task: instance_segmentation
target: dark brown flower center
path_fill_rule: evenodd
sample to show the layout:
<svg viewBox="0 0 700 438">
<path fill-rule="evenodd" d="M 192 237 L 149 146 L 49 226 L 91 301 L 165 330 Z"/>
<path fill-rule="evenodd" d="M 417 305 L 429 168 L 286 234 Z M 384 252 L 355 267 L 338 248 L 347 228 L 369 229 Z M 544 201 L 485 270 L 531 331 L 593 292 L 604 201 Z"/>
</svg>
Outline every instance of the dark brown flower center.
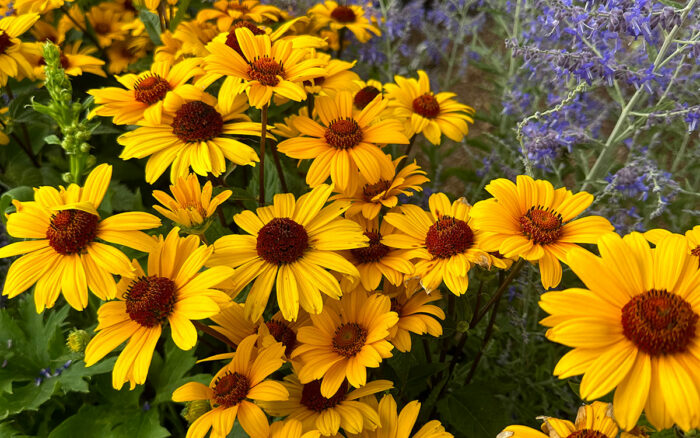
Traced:
<svg viewBox="0 0 700 438">
<path fill-rule="evenodd" d="M 246 20 L 239 20 L 234 23 L 231 28 L 227 36 L 225 44 L 233 49 L 245 58 L 235 33 L 236 29 L 245 27 L 251 31 L 255 35 L 263 35 L 267 32 L 257 26 L 253 22 Z"/>
<path fill-rule="evenodd" d="M 137 80 L 134 85 L 135 100 L 150 105 L 157 103 L 159 101 L 164 99 L 168 91 L 170 91 L 171 87 L 168 81 L 156 74 L 150 74 Z"/>
<path fill-rule="evenodd" d="M 297 339 L 296 334 L 289 326 L 286 322 L 273 319 L 265 323 L 270 333 L 275 339 L 277 342 L 281 342 L 285 347 L 285 354 L 289 357 L 297 344 Z"/>
<path fill-rule="evenodd" d="M 402 315 L 403 304 L 399 302 L 396 298 L 391 298 L 391 306 L 390 311 L 397 313 L 397 314 L 400 318 Z"/>
<path fill-rule="evenodd" d="M 220 113 L 212 106 L 201 101 L 193 101 L 184 104 L 177 111 L 174 119 L 171 125 L 173 129 L 173 133 L 184 142 L 195 142 L 206 141 L 216 137 L 222 133 L 224 122 Z"/>
<path fill-rule="evenodd" d="M 273 59 L 267 56 L 262 56 L 264 57 L 257 58 L 249 63 L 249 67 L 248 74 L 251 80 L 257 80 L 261 85 L 268 86 L 276 86 L 279 82 L 278 76 L 284 77 L 284 71 L 282 65 Z"/>
<path fill-rule="evenodd" d="M 412 104 L 414 112 L 424 117 L 429 118 L 434 118 L 438 116 L 440 112 L 440 106 L 438 102 L 434 96 L 430 93 L 426 93 L 414 99 Z"/>
<path fill-rule="evenodd" d="M 437 258 L 448 258 L 464 252 L 472 246 L 474 242 L 474 233 L 466 222 L 450 216 L 441 216 L 429 229 L 426 236 L 425 243 L 427 249 L 430 254 Z"/>
<path fill-rule="evenodd" d="M 5 54 L 8 49 L 14 45 L 9 34 L 7 34 L 4 30 L 0 30 L 0 54 Z"/>
<path fill-rule="evenodd" d="M 601 432 L 589 429 L 583 429 L 574 432 L 566 437 L 569 438 L 609 438 L 607 435 Z"/>
<path fill-rule="evenodd" d="M 369 238 L 369 246 L 367 247 L 351 249 L 352 254 L 358 264 L 377 262 L 387 255 L 390 250 L 390 248 L 380 242 L 381 236 L 378 232 L 365 231 L 363 234 Z"/>
<path fill-rule="evenodd" d="M 560 214 L 543 207 L 540 206 L 536 207 L 531 207 L 519 220 L 522 233 L 530 239 L 535 244 L 539 244 L 544 245 L 556 242 L 560 237 L 562 233 L 562 218 Z"/>
<path fill-rule="evenodd" d="M 330 14 L 333 19 L 339 22 L 344 23 L 351 23 L 356 21 L 356 15 L 352 8 L 347 6 L 340 5 L 335 8 Z"/>
<path fill-rule="evenodd" d="M 621 319 L 624 335 L 641 350 L 653 356 L 678 353 L 684 352 L 695 337 L 696 325 L 699 317 L 693 310 L 690 304 L 682 298 L 665 290 L 652 289 L 644 293 L 635 296 L 622 308 Z"/>
<path fill-rule="evenodd" d="M 306 86 L 320 86 L 324 83 L 326 78 L 322 76 L 303 81 L 303 85 Z"/>
<path fill-rule="evenodd" d="M 315 380 L 303 385 L 302 394 L 300 403 L 310 409 L 316 412 L 321 412 L 334 407 L 344 400 L 348 390 L 348 385 L 347 381 L 343 381 L 336 393 L 330 398 L 323 397 L 320 392 L 321 382 L 320 380 Z"/>
<path fill-rule="evenodd" d="M 65 255 L 82 253 L 89 243 L 96 238 L 99 221 L 99 217 L 81 210 L 70 209 L 59 211 L 51 217 L 50 225 L 46 232 L 46 236 L 51 247 L 60 254 Z"/>
<path fill-rule="evenodd" d="M 111 27 L 109 23 L 104 22 L 100 22 L 93 25 L 93 28 L 97 34 L 103 35 L 108 33 L 111 31 Z"/>
<path fill-rule="evenodd" d="M 347 118 L 345 119 L 337 119 L 331 122 L 325 132 L 324 137 L 327 143 L 333 147 L 340 150 L 353 148 L 361 142 L 363 138 L 363 134 L 361 129 L 358 124 L 354 119 Z"/>
<path fill-rule="evenodd" d="M 391 185 L 391 182 L 383 179 L 380 179 L 377 183 L 371 184 L 366 184 L 363 188 L 363 193 L 362 197 L 365 202 L 374 202 L 373 198 L 389 189 Z"/>
<path fill-rule="evenodd" d="M 374 98 L 380 94 L 380 90 L 375 87 L 371 86 L 366 86 L 356 93 L 353 100 L 355 107 L 361 110 L 365 108 Z"/>
<path fill-rule="evenodd" d="M 268 262 L 279 265 L 291 263 L 301 258 L 309 246 L 308 241 L 308 235 L 304 227 L 296 222 L 288 218 L 274 218 L 259 230 L 257 238 L 256 248 L 259 256 Z"/>
<path fill-rule="evenodd" d="M 239 372 L 230 373 L 228 372 L 216 381 L 213 389 L 214 395 L 214 400 L 216 404 L 222 407 L 227 408 L 238 405 L 242 401 L 245 399 L 250 389 L 250 380 L 244 375 L 237 373 Z"/>
<path fill-rule="evenodd" d="M 365 343 L 368 334 L 367 330 L 356 323 L 344 323 L 337 328 L 333 337 L 332 346 L 333 351 L 342 356 L 349 358 L 353 357 L 360 352 Z"/>
<path fill-rule="evenodd" d="M 125 298 L 126 310 L 130 318 L 134 321 L 145 327 L 153 327 L 165 323 L 168 317 L 173 311 L 176 299 L 176 287 L 174 282 L 169 278 L 152 275 L 139 277 L 130 284 L 124 297 Z"/>
</svg>

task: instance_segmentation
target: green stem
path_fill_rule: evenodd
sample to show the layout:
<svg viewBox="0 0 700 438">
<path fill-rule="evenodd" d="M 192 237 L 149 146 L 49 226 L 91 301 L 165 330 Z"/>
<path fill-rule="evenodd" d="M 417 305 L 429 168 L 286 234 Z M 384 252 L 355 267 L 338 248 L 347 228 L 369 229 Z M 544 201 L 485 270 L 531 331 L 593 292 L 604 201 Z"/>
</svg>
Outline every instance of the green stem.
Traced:
<svg viewBox="0 0 700 438">
<path fill-rule="evenodd" d="M 266 138 L 267 126 L 268 104 L 265 104 L 261 110 L 261 134 L 260 145 L 259 190 L 259 205 L 264 207 L 265 203 L 265 176 L 264 172 L 265 162 L 265 154 Z"/>
<path fill-rule="evenodd" d="M 612 146 L 618 142 L 618 133 L 627 122 L 627 118 L 630 112 L 642 96 L 645 87 L 639 87 L 627 104 L 622 110 L 619 117 L 598 158 L 586 175 L 586 177 L 580 190 L 585 191 L 595 180 L 601 176 L 601 165 L 610 163 L 617 149 Z M 675 26 L 667 35 L 654 61 L 653 66 L 652 73 L 656 72 L 660 66 L 664 56 L 675 36 L 684 22 L 691 8 L 693 7 L 697 0 L 690 0 L 688 4 L 683 10 L 680 24 Z"/>
<path fill-rule="evenodd" d="M 671 167 L 671 173 L 674 173 L 680 164 L 683 160 L 687 146 L 689 142 L 690 136 L 690 132 L 686 130 L 681 146 Z"/>
</svg>

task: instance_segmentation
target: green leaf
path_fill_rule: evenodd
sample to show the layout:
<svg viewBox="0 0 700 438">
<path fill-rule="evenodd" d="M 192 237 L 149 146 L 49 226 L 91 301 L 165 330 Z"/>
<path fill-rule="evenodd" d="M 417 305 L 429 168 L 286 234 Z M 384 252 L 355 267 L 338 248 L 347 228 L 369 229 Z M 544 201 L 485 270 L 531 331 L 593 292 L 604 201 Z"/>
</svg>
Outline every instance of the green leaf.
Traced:
<svg viewBox="0 0 700 438">
<path fill-rule="evenodd" d="M 148 33 L 150 38 L 157 47 L 162 44 L 160 37 L 161 29 L 160 20 L 157 14 L 156 14 L 144 9 L 139 12 L 139 17 L 143 23 Z"/>
<path fill-rule="evenodd" d="M 5 214 L 10 212 L 8 210 L 12 204 L 12 200 L 25 201 L 29 201 L 33 200 L 34 192 L 32 188 L 27 186 L 19 186 L 21 187 L 16 187 L 4 193 L 0 198 L 0 216 L 2 219 L 4 225 L 7 221 Z"/>
<path fill-rule="evenodd" d="M 497 435 L 508 422 L 509 418 L 505 415 L 505 411 L 501 407 L 501 402 L 495 397 L 494 392 L 488 385 L 471 384 L 455 390 L 437 403 L 438 409 L 443 419 L 443 424 L 448 424 L 451 432 L 459 431 L 462 436 L 484 437 Z"/>
<path fill-rule="evenodd" d="M 195 364 L 197 360 L 194 354 L 194 349 L 187 351 L 179 349 L 169 336 L 165 344 L 165 358 L 163 359 L 154 355 L 154 359 L 151 365 L 148 378 L 150 382 L 156 390 L 156 396 L 152 404 L 155 405 L 161 403 L 170 401 L 173 393 L 178 387 L 188 382 L 195 381 L 206 384 L 210 382 L 212 376 L 205 374 L 200 374 L 193 376 L 186 375 Z"/>
<path fill-rule="evenodd" d="M 181 0 L 178 5 L 178 9 L 175 17 L 171 20 L 170 25 L 170 30 L 173 31 L 177 28 L 178 24 L 185 18 L 191 0 Z"/>
</svg>

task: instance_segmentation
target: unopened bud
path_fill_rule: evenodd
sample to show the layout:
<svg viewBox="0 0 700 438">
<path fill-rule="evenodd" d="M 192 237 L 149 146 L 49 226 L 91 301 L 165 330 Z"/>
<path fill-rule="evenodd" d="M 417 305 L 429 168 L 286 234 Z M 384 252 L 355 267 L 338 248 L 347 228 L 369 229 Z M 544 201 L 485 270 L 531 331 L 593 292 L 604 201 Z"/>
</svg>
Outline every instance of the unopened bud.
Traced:
<svg viewBox="0 0 700 438">
<path fill-rule="evenodd" d="M 68 335 L 66 343 L 70 350 L 75 353 L 79 353 L 84 351 L 86 347 L 90 340 L 91 336 L 84 330 L 73 330 Z"/>
<path fill-rule="evenodd" d="M 210 404 L 208 400 L 195 400 L 186 402 L 185 408 L 181 412 L 182 417 L 187 420 L 189 424 L 191 424 L 204 414 L 210 410 Z"/>
</svg>

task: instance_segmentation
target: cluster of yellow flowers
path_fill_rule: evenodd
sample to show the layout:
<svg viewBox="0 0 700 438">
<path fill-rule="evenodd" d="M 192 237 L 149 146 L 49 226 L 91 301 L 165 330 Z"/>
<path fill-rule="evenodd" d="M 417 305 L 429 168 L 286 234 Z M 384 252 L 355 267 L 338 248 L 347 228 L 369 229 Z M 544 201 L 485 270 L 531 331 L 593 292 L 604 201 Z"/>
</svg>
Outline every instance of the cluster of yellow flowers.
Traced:
<svg viewBox="0 0 700 438">
<path fill-rule="evenodd" d="M 582 408 L 575 423 L 546 417 L 542 430 L 551 437 L 614 438 L 619 430 L 633 431 L 643 410 L 654 427 L 700 427 L 700 226 L 682 236 L 659 230 L 619 237 L 606 219 L 595 215 L 578 218 L 594 201 L 590 193 L 577 193 L 528 176 L 491 181 L 485 188 L 493 197 L 471 205 L 464 197 L 451 202 L 443 192 L 430 195 L 427 211 L 416 204 L 399 204 L 399 195 L 411 195 L 429 180 L 417 164 L 384 152 L 386 144 L 411 144 L 419 133 L 436 145 L 445 137 L 461 142 L 475 110 L 456 101 L 452 93 L 432 93 L 427 75 L 419 70 L 417 79 L 396 76 L 391 84 L 360 80 L 351 63 L 330 57 L 328 50 L 342 51 L 346 29 L 362 42 L 380 31 L 364 17 L 363 8 L 326 1 L 296 19 L 276 7 L 249 0 L 221 0 L 161 36 L 162 45 L 154 46 L 130 1 L 103 2 L 83 14 L 76 4 L 68 10 L 61 0 L 22 0 L 0 22 L 0 85 L 9 78 L 42 78 L 38 44 L 18 39 L 30 29 L 36 41 L 51 40 L 62 46 L 62 64 L 68 74 L 103 73 L 104 62 L 87 54 L 104 50 L 110 73 L 118 73 L 152 50 L 155 60 L 148 71 L 115 77 L 122 86 L 89 90 L 97 105 L 91 115 L 112 117 L 115 124 L 137 126 L 119 137 L 122 159 L 148 158 L 144 179 L 153 184 L 170 167 L 171 195 L 155 190 L 156 210 L 176 225 L 165 236 L 150 236 L 143 231 L 161 226 L 161 220 L 146 212 L 127 212 L 104 218 L 99 209 L 111 179 L 112 167 L 104 163 L 92 170 L 83 186 L 38 187 L 32 202 L 13 201 L 16 211 L 8 216 L 7 231 L 19 241 L 0 248 L 0 258 L 21 255 L 10 267 L 3 293 L 13 298 L 33 286 L 37 312 L 53 307 L 61 294 L 74 309 L 86 309 L 89 290 L 106 303 L 99 307 L 97 333 L 84 350 L 86 366 L 93 365 L 126 341 L 113 369 L 113 386 L 144 384 L 156 344 L 167 326 L 177 347 L 187 351 L 197 344 L 198 330 L 216 337 L 236 349 L 207 359 L 226 362 L 208 386 L 193 382 L 176 389 L 173 399 L 203 413 L 191 423 L 187 437 L 226 437 L 236 420 L 252 438 L 337 436 L 358 437 L 409 437 L 421 404 L 412 401 L 399 412 L 392 396 L 376 397 L 394 386 L 389 380 L 368 380 L 367 368 L 376 368 L 396 350 L 410 351 L 412 334 L 442 336 L 441 285 L 457 296 L 467 293 L 471 268 L 510 270 L 511 280 L 527 261 L 538 266 L 544 289 L 558 287 L 564 262 L 587 287 L 543 293 L 540 303 L 549 340 L 572 347 L 553 371 L 560 379 L 583 374 L 581 397 L 596 400 L 615 390 L 613 406 L 597 402 Z M 240 231 L 207 243 L 203 234 L 232 191 L 226 190 L 215 196 L 211 180 L 202 187 L 198 176 L 221 177 L 234 166 L 254 166 L 264 160 L 267 144 L 288 157 L 311 162 L 305 177 L 310 190 L 297 198 L 291 193 L 276 194 L 267 206 L 261 189 L 260 208 L 240 212 L 232 218 Z M 77 28 L 95 36 L 94 48 L 61 45 L 68 30 Z M 158 11 L 164 26 L 178 15 L 176 4 L 147 0 L 143 7 Z M 283 121 L 268 121 L 268 108 L 306 100 Z M 420 438 L 451 437 L 438 421 L 430 421 L 412 436 Z M 530 438 L 548 435 L 520 426 L 509 426 L 498 437 Z M 108 243 L 125 246 L 148 254 L 145 268 Z M 260 138 L 260 150 L 245 143 L 247 137 Z M 598 244 L 599 257 L 578 244 Z M 268 416 L 285 418 L 270 426 Z M 63 15 L 47 13 L 61 7 Z"/>
</svg>

